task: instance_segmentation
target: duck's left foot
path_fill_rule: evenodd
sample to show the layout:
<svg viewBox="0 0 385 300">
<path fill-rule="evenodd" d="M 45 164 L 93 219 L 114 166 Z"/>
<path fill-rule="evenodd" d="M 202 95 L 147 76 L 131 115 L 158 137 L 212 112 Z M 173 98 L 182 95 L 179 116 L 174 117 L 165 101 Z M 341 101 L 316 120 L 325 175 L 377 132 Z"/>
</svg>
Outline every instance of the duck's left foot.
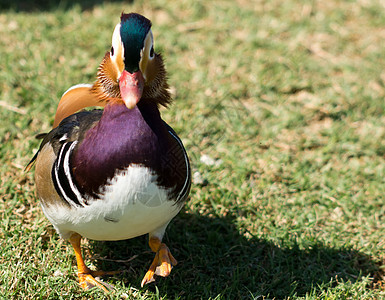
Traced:
<svg viewBox="0 0 385 300">
<path fill-rule="evenodd" d="M 69 240 L 74 249 L 75 254 L 77 262 L 79 283 L 82 288 L 86 290 L 90 289 L 94 287 L 97 287 L 101 289 L 105 292 L 113 289 L 113 286 L 103 282 L 94 278 L 97 277 L 107 275 L 113 275 L 118 273 L 121 271 L 111 271 L 107 272 L 99 270 L 100 271 L 93 271 L 88 268 L 85 264 L 82 256 L 80 244 L 81 244 L 81 236 L 76 233 L 71 235 Z"/>
<path fill-rule="evenodd" d="M 177 260 L 174 258 L 166 244 L 161 243 L 160 239 L 155 237 L 151 237 L 149 243 L 151 248 L 156 254 L 154 259 L 149 269 L 143 279 L 141 283 L 141 287 L 148 283 L 155 281 L 154 276 L 155 275 L 166 277 L 170 274 L 172 267 L 177 264 Z"/>
</svg>

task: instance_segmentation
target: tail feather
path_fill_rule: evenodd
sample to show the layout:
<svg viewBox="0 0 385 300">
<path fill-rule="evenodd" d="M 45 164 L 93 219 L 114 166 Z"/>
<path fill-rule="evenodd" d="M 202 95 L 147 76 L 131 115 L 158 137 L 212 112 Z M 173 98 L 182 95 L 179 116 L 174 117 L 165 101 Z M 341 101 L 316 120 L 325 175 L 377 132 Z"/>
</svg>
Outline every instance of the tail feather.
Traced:
<svg viewBox="0 0 385 300">
<path fill-rule="evenodd" d="M 27 165 L 24 170 L 25 172 L 29 172 L 32 168 L 40 151 L 40 148 L 35 154 L 28 164 Z M 46 133 L 40 133 L 35 136 L 36 139 L 41 139 L 46 138 L 44 137 L 48 134 Z"/>
</svg>

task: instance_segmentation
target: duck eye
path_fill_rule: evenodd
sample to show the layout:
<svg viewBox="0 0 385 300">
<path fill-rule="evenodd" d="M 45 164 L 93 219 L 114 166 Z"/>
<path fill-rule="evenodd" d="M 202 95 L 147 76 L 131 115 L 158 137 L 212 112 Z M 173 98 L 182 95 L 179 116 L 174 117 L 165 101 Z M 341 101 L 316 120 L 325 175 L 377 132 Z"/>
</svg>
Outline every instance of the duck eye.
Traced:
<svg viewBox="0 0 385 300">
<path fill-rule="evenodd" d="M 150 57 L 153 57 L 154 55 L 154 49 L 152 45 L 150 52 Z"/>
<path fill-rule="evenodd" d="M 115 48 L 111 47 L 111 51 L 110 52 L 112 57 L 114 54 L 114 49 Z"/>
</svg>

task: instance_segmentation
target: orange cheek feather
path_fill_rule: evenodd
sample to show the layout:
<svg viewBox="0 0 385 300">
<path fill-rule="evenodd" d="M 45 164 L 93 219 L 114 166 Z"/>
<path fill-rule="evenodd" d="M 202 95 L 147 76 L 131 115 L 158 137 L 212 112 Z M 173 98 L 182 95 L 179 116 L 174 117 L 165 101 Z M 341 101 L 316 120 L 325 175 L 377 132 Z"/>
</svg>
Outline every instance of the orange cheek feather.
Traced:
<svg viewBox="0 0 385 300">
<path fill-rule="evenodd" d="M 58 105 L 55 117 L 53 128 L 57 127 L 63 119 L 71 115 L 84 108 L 89 107 L 96 106 L 100 106 L 104 107 L 106 104 L 106 102 L 99 99 L 96 95 L 91 92 L 91 85 L 89 86 L 84 86 L 74 87 L 67 91 L 62 97 Z"/>
</svg>

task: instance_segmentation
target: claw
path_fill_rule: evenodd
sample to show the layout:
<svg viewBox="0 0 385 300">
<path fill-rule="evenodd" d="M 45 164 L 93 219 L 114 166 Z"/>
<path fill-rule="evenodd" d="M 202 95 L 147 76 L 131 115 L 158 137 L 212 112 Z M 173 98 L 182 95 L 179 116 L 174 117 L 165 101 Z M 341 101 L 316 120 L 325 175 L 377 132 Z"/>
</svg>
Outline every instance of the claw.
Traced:
<svg viewBox="0 0 385 300">
<path fill-rule="evenodd" d="M 91 274 L 78 274 L 79 282 L 80 286 L 85 290 L 88 290 L 92 288 L 97 287 L 107 293 L 110 289 L 111 289 L 109 285 L 106 284 L 95 279 L 93 275 Z"/>
<path fill-rule="evenodd" d="M 176 265 L 177 261 L 170 252 L 169 248 L 163 243 L 160 243 L 159 239 L 156 241 L 150 241 L 150 246 L 153 250 L 157 247 L 153 245 L 158 243 L 159 240 L 159 245 L 154 259 L 149 269 L 145 275 L 141 283 L 141 287 L 145 286 L 144 285 L 155 281 L 154 275 L 163 276 L 161 277 L 166 277 L 171 273 L 172 267 Z"/>
<path fill-rule="evenodd" d="M 119 271 L 104 271 L 100 270 L 96 271 L 92 271 L 88 269 L 88 272 L 84 273 L 78 273 L 79 283 L 82 288 L 86 290 L 88 290 L 92 288 L 97 287 L 101 289 L 105 292 L 107 292 L 114 289 L 114 286 L 111 285 L 101 281 L 97 278 L 99 277 L 107 275 L 113 275 L 121 272 Z"/>
</svg>

